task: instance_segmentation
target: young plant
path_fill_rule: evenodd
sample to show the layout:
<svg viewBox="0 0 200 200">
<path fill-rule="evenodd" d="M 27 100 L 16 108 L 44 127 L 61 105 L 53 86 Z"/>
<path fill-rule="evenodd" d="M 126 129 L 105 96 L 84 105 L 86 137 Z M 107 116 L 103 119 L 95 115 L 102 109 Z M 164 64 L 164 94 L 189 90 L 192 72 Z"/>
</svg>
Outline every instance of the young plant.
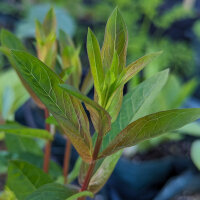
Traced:
<svg viewBox="0 0 200 200">
<path fill-rule="evenodd" d="M 78 89 L 80 85 L 80 81 L 82 73 L 81 64 L 79 57 L 80 48 L 76 48 L 72 41 L 69 37 L 64 31 L 60 30 L 59 41 L 56 40 L 56 18 L 53 9 L 50 9 L 45 18 L 43 24 L 36 20 L 36 43 L 37 57 L 41 60 L 47 65 L 59 74 L 60 77 L 66 82 L 72 85 Z M 23 50 L 27 51 L 25 47 L 19 39 L 14 35 L 6 30 L 2 29 L 1 34 L 1 45 L 0 50 L 6 55 L 14 69 L 16 69 L 15 64 L 12 60 L 10 53 L 10 49 L 14 49 Z M 52 117 L 49 118 L 49 113 L 45 106 L 39 99 L 35 94 L 33 90 L 27 85 L 19 73 L 17 73 L 23 84 L 38 106 L 39 107 L 44 110 L 46 121 L 46 131 L 51 132 L 50 139 L 55 131 L 55 122 L 51 120 Z M 71 145 L 69 140 L 67 140 L 65 157 L 64 162 L 63 172 L 66 182 L 67 180 L 68 168 L 70 157 L 70 149 Z M 51 150 L 51 139 L 46 144 L 43 168 L 45 172 L 49 171 L 50 156 Z M 84 79 L 82 87 L 82 91 L 86 94 L 92 88 L 92 84 L 89 72 L 89 75 Z M 58 46 L 59 48 L 61 56 L 58 53 Z M 19 129 L 18 131 L 17 131 L 20 136 Z M 7 108 L 4 106 L 4 110 Z M 8 123 L 8 128 L 10 125 Z M 23 143 L 22 141 L 19 143 Z"/>
<path fill-rule="evenodd" d="M 136 87 L 123 97 L 123 91 L 124 85 L 146 65 L 161 52 L 152 53 L 140 58 L 126 67 L 126 57 L 128 41 L 128 32 L 124 21 L 118 9 L 115 9 L 109 18 L 106 26 L 104 42 L 101 50 L 99 44 L 93 32 L 89 28 L 87 38 L 87 48 L 91 72 L 93 78 L 95 91 L 93 100 L 81 93 L 77 88 L 65 83 L 54 71 L 44 63 L 30 54 L 22 50 L 9 50 L 9 55 L 14 65 L 17 72 L 26 84 L 53 116 L 56 120 L 62 133 L 69 139 L 81 157 L 82 161 L 79 160 L 76 168 L 79 172 L 79 178 L 80 188 L 74 188 L 70 185 L 64 185 L 56 183 L 45 174 L 28 163 L 16 161 L 12 161 L 9 167 L 7 186 L 13 191 L 17 198 L 21 200 L 31 200 L 35 199 L 40 200 L 44 199 L 44 193 L 46 199 L 52 200 L 56 198 L 60 200 L 71 199 L 85 199 L 85 196 L 95 194 L 101 189 L 108 179 L 121 155 L 124 148 L 135 145 L 140 142 L 179 128 L 187 124 L 200 118 L 200 108 L 186 109 L 176 109 L 159 112 L 144 116 L 145 110 L 150 106 L 154 99 L 166 82 L 168 75 L 168 70 L 160 72 Z M 86 108 L 89 112 L 90 116 L 95 132 L 93 136 L 90 132 L 89 120 L 82 103 L 84 103 Z M 16 177 L 16 173 L 21 175 Z M 135 116 L 139 117 L 135 120 Z"/>
</svg>

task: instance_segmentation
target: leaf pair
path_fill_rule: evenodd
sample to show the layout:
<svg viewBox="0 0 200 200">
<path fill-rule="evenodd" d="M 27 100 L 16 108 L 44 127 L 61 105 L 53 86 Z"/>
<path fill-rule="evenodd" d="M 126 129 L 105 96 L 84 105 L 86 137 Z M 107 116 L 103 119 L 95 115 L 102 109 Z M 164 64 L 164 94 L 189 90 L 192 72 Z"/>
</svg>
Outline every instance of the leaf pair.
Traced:
<svg viewBox="0 0 200 200">
<path fill-rule="evenodd" d="M 73 41 L 71 39 L 64 31 L 60 30 L 59 36 L 60 54 L 61 52 L 62 67 L 63 71 L 68 73 L 65 73 L 65 77 L 63 80 L 68 82 L 69 84 L 74 86 L 75 88 L 79 88 L 81 77 L 82 72 L 81 63 L 79 58 L 80 48 L 75 48 Z"/>
</svg>

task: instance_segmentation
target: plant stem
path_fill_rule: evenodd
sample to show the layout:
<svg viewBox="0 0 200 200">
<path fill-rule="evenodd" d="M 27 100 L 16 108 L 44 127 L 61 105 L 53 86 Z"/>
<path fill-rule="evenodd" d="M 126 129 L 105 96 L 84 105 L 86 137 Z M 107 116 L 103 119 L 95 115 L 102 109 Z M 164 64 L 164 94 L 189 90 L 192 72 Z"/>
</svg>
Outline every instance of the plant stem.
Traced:
<svg viewBox="0 0 200 200">
<path fill-rule="evenodd" d="M 66 141 L 65 153 L 64 162 L 63 170 L 64 182 L 66 185 L 67 181 L 68 174 L 69 168 L 70 159 L 71 149 L 71 143 L 69 139 Z"/>
<path fill-rule="evenodd" d="M 94 170 L 96 164 L 96 160 L 98 156 L 98 152 L 99 153 L 102 142 L 102 138 L 100 133 L 99 132 L 97 139 L 94 150 L 92 158 L 92 162 L 90 163 L 88 171 L 85 178 L 84 182 L 82 186 L 81 191 L 84 191 L 88 189 L 88 186 Z M 77 200 L 85 200 L 85 197 L 81 197 Z"/>
<path fill-rule="evenodd" d="M 45 173 L 48 173 L 49 169 L 50 158 L 51 152 L 51 141 L 47 141 L 45 148 L 44 158 L 43 169 Z M 47 124 L 45 121 L 45 128 L 49 133 L 50 131 L 50 124 Z M 44 110 L 45 114 L 45 118 L 46 120 L 49 116 L 49 113 L 47 109 L 46 108 Z"/>
</svg>

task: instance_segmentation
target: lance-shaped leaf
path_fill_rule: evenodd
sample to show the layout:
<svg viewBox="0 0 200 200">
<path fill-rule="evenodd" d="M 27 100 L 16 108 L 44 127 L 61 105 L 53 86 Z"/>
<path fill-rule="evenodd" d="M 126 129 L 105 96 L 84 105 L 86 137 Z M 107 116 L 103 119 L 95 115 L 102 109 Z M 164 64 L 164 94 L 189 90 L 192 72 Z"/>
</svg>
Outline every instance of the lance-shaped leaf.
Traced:
<svg viewBox="0 0 200 200">
<path fill-rule="evenodd" d="M 53 8 L 51 8 L 46 15 L 43 23 L 44 32 L 47 37 L 51 32 L 54 32 L 55 34 L 56 30 L 56 18 L 55 13 Z"/>
<path fill-rule="evenodd" d="M 112 154 L 117 151 L 126 147 L 134 146 L 136 144 L 147 139 L 149 139 L 160 135 L 167 132 L 175 130 L 179 128 L 200 118 L 200 108 L 193 108 L 189 109 L 177 109 L 165 111 L 160 112 L 145 116 L 135 121 L 130 124 L 124 129 L 113 139 L 105 150 L 100 154 L 99 158 L 107 156 Z"/>
<path fill-rule="evenodd" d="M 154 52 L 156 53 L 151 53 L 144 56 L 135 61 L 127 66 L 125 69 L 124 83 L 125 84 L 127 82 L 135 75 L 140 71 L 155 58 L 163 52 Z"/>
<path fill-rule="evenodd" d="M 80 47 L 76 48 L 71 39 L 64 31 L 60 30 L 59 35 L 59 40 L 60 50 L 62 61 L 62 67 L 65 71 L 67 68 L 71 72 L 66 79 L 69 84 L 75 86 L 73 87 L 79 88 L 79 84 L 80 85 L 82 71 L 81 64 L 79 56 L 80 51 Z"/>
<path fill-rule="evenodd" d="M 127 28 L 123 19 L 118 9 L 116 8 L 113 12 L 109 18 L 107 23 L 105 32 L 104 41 L 101 52 L 103 62 L 103 66 L 106 68 L 110 68 L 112 63 L 113 57 L 115 51 L 115 49 L 117 53 L 119 58 L 119 62 L 118 71 L 120 73 L 122 71 L 126 64 L 126 57 L 128 38 L 128 33 Z"/>
<path fill-rule="evenodd" d="M 2 131 L 6 133 L 14 134 L 15 135 L 24 136 L 34 138 L 38 138 L 48 140 L 52 140 L 53 138 L 53 137 L 48 131 L 41 129 L 35 129 L 26 127 L 18 124 L 16 124 L 10 123 L 12 124 L 7 123 L 9 124 L 0 125 L 0 131 Z"/>
<path fill-rule="evenodd" d="M 94 83 L 95 89 L 98 95 L 99 101 L 100 103 L 102 100 L 102 95 L 101 97 L 103 83 L 104 81 L 104 73 L 103 69 L 101 56 L 99 44 L 93 32 L 89 29 L 88 28 L 87 41 L 87 47 L 88 57 L 89 59 L 91 72 L 94 80 Z"/>
<path fill-rule="evenodd" d="M 6 48 L 12 49 L 25 50 L 25 48 L 23 44 L 22 43 L 19 38 L 18 38 L 13 34 L 5 29 L 1 29 L 1 45 L 4 47 L 8 47 Z"/>
<path fill-rule="evenodd" d="M 8 168 L 8 172 L 7 185 L 15 194 L 17 198 L 17 199 L 24 200 L 30 194 L 35 191 L 40 187 L 48 183 L 53 182 L 53 180 L 46 174 L 40 169 L 26 162 L 22 161 L 14 160 L 16 161 L 11 161 Z"/>
<path fill-rule="evenodd" d="M 45 105 L 53 116 L 55 117 L 63 131 L 68 137 L 78 152 L 81 156 L 86 162 L 90 162 L 92 153 L 91 147 L 92 145 L 89 129 L 89 124 L 88 119 L 83 107 L 79 101 L 62 90 L 58 85 L 64 82 L 54 72 L 43 63 L 39 60 L 33 56 L 25 52 L 12 50 L 12 57 L 15 62 L 17 70 L 26 82 Z"/>
<path fill-rule="evenodd" d="M 25 48 L 21 42 L 15 35 L 10 32 L 6 30 L 2 29 L 1 32 L 1 43 L 2 47 L 0 47 L 0 51 L 2 51 L 7 57 L 13 68 L 16 70 L 16 67 L 14 61 L 12 59 L 10 49 L 23 50 L 25 50 Z M 31 89 L 26 83 L 20 74 L 17 72 L 18 75 L 21 81 L 24 86 L 36 103 L 40 108 L 44 108 L 45 107 L 39 99 Z"/>
<path fill-rule="evenodd" d="M 103 136 L 110 130 L 111 124 L 111 118 L 107 112 L 97 103 L 86 96 L 82 94 L 76 89 L 71 86 L 66 84 L 62 84 L 61 87 L 62 88 L 67 92 L 85 103 L 87 108 L 90 113 L 91 118 L 96 131 L 97 131 L 97 133 L 102 135 Z"/>
<path fill-rule="evenodd" d="M 106 148 L 109 142 L 113 140 L 117 134 L 121 131 L 129 124 L 135 120 L 144 116 L 151 113 L 146 113 L 146 112 L 151 105 L 154 100 L 157 96 L 167 81 L 169 70 L 165 70 L 156 74 L 143 82 L 130 91 L 124 96 L 122 104 L 122 109 L 121 109 L 116 121 L 112 124 L 111 131 L 104 137 L 102 145 L 102 149 Z"/>
</svg>

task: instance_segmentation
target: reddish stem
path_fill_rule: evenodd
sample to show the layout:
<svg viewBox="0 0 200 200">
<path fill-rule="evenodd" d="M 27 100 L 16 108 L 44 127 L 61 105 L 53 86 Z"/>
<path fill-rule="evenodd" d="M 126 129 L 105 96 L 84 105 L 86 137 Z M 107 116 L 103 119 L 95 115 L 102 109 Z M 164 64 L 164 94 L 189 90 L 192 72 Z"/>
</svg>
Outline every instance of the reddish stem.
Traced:
<svg viewBox="0 0 200 200">
<path fill-rule="evenodd" d="M 46 143 L 44 157 L 43 169 L 45 173 L 48 173 L 49 169 L 50 158 L 51 154 L 51 141 L 49 141 Z M 44 110 L 45 114 L 45 118 L 46 120 L 49 116 L 49 113 L 47 109 L 46 108 Z M 45 123 L 45 128 L 49 133 L 50 131 L 50 124 Z"/>
<path fill-rule="evenodd" d="M 67 140 L 66 143 L 65 152 L 64 163 L 63 170 L 64 182 L 66 185 L 67 181 L 67 180 L 69 169 L 70 156 L 71 152 L 71 144 L 70 140 Z"/>
<path fill-rule="evenodd" d="M 88 189 L 88 186 L 94 170 L 96 164 L 96 160 L 98 156 L 98 152 L 99 153 L 102 141 L 101 133 L 98 134 L 100 135 L 98 135 L 94 150 L 92 160 L 92 162 L 91 162 L 87 173 L 83 184 L 81 190 L 82 191 L 84 191 Z M 85 200 L 85 197 L 81 197 L 77 200 Z"/>
</svg>

